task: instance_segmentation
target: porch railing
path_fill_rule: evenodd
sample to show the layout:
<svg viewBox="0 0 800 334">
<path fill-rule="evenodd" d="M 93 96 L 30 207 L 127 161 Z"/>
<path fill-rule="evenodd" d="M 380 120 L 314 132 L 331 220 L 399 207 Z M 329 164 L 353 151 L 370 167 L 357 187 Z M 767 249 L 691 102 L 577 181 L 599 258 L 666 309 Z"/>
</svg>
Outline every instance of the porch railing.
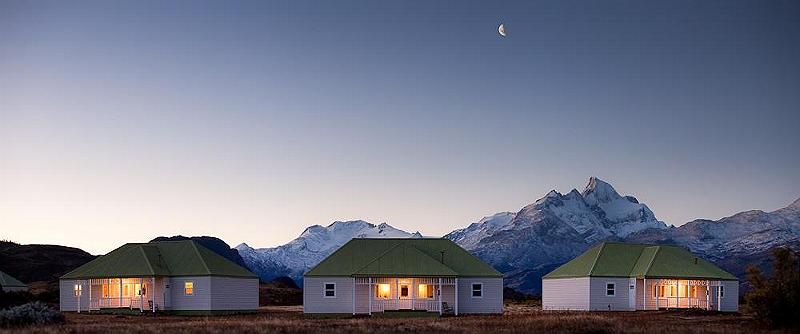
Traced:
<svg viewBox="0 0 800 334">
<path fill-rule="evenodd" d="M 92 298 L 90 306 L 91 309 L 112 308 L 134 308 L 141 309 L 143 303 L 140 297 L 110 297 L 106 298 Z"/>
</svg>

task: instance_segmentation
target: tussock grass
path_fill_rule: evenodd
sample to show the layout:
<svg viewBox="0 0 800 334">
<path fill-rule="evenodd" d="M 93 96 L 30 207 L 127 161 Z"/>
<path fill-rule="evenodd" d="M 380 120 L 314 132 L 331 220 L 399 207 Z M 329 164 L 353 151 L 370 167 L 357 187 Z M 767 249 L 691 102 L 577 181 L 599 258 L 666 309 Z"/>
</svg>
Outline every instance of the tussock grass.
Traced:
<svg viewBox="0 0 800 334">
<path fill-rule="evenodd" d="M 505 314 L 492 316 L 466 316 L 439 318 L 359 318 L 337 319 L 309 319 L 303 316 L 301 307 L 265 307 L 257 314 L 247 315 L 196 317 L 160 316 L 135 316 L 67 314 L 67 324 L 59 326 L 42 326 L 13 331 L 13 333 L 168 333 L 386 333 L 490 333 L 494 334 L 513 333 L 644 333 L 667 334 L 692 333 L 724 334 L 731 333 L 781 333 L 762 330 L 755 326 L 752 318 L 746 315 L 714 314 L 694 314 L 686 312 L 615 312 L 611 313 L 585 312 L 550 312 L 525 304 L 507 305 Z M 0 334 L 12 333 L 0 331 Z"/>
</svg>

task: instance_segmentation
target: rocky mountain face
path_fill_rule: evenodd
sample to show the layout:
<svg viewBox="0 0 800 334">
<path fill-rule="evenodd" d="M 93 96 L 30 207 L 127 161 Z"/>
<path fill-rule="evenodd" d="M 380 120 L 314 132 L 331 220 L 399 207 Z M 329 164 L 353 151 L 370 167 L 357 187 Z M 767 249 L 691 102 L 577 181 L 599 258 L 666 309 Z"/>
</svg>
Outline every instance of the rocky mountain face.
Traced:
<svg viewBox="0 0 800 334">
<path fill-rule="evenodd" d="M 645 230 L 667 230 L 667 225 L 658 220 L 650 209 L 632 196 L 622 196 L 609 184 L 593 176 L 583 191 L 579 192 L 575 189 L 564 195 L 554 190 L 549 192 L 546 196 L 523 208 L 515 214 L 501 213 L 501 217 L 512 217 L 501 222 L 486 218 L 464 229 L 444 235 L 506 274 L 506 285 L 524 292 L 539 293 L 541 288 L 541 276 L 576 256 L 598 241 L 623 238 L 633 233 Z"/>
<path fill-rule="evenodd" d="M 310 226 L 297 238 L 284 245 L 272 248 L 255 249 L 243 243 L 236 247 L 248 268 L 259 276 L 263 281 L 269 281 L 277 277 L 287 276 L 301 282 L 303 273 L 318 263 L 352 238 L 399 238 L 422 237 L 419 232 L 409 233 L 395 228 L 385 223 L 376 225 L 360 220 L 343 222 L 337 221 L 325 227 L 318 225 Z"/>
<path fill-rule="evenodd" d="M 621 195 L 609 184 L 593 176 L 581 193 L 575 189 L 565 194 L 553 191 L 517 212 L 503 212 L 487 217 L 443 236 L 452 240 L 504 273 L 506 286 L 528 293 L 537 294 L 541 293 L 541 276 L 570 260 L 598 242 L 609 240 L 680 245 L 705 258 L 714 262 L 744 280 L 746 266 L 752 264 L 767 270 L 771 265 L 771 250 L 782 245 L 800 249 L 800 199 L 785 208 L 771 212 L 747 211 L 718 220 L 696 220 L 677 227 L 669 227 L 657 218 L 649 208 L 634 197 Z M 280 247 L 255 249 L 245 244 L 236 247 L 247 267 L 267 281 L 280 276 L 287 276 L 301 282 L 303 273 L 315 265 L 353 237 L 422 237 L 419 233 L 411 233 L 396 229 L 386 224 L 374 225 L 363 221 L 333 222 L 325 227 L 317 225 L 309 227 L 296 239 Z"/>
</svg>

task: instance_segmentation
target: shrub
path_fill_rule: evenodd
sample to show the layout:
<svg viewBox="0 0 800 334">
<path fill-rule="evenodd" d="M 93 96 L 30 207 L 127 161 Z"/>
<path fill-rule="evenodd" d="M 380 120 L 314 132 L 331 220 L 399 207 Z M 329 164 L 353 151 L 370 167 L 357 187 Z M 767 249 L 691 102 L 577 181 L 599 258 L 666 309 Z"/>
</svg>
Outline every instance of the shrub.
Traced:
<svg viewBox="0 0 800 334">
<path fill-rule="evenodd" d="M 771 278 L 766 278 L 758 268 L 752 266 L 748 268 L 748 281 L 752 284 L 752 289 L 745 298 L 749 310 L 756 315 L 756 320 L 772 327 L 800 327 L 800 304 L 800 255 L 788 248 L 778 248 L 773 251 L 774 261 L 774 266 Z"/>
<path fill-rule="evenodd" d="M 4 309 L 10 307 L 22 305 L 33 301 L 33 296 L 30 292 L 26 291 L 8 292 L 3 292 L 0 289 L 0 309 Z"/>
<path fill-rule="evenodd" d="M 21 327 L 35 325 L 63 324 L 65 320 L 64 315 L 60 312 L 50 308 L 46 304 L 39 302 L 33 302 L 3 310 L 0 310 L 0 328 L 4 328 Z"/>
</svg>

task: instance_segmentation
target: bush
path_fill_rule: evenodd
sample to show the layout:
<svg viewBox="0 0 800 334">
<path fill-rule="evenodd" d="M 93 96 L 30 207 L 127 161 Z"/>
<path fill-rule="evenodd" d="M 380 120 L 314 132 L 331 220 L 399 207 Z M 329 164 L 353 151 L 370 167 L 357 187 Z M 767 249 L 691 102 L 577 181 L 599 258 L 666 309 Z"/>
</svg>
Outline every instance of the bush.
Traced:
<svg viewBox="0 0 800 334">
<path fill-rule="evenodd" d="M 36 325 L 63 324 L 65 320 L 64 315 L 60 312 L 55 310 L 40 302 L 29 303 L 4 310 L 0 310 L 0 328 L 5 328 L 20 327 Z"/>
<path fill-rule="evenodd" d="M 748 281 L 752 284 L 752 289 L 745 297 L 748 309 L 756 315 L 756 320 L 772 327 L 784 328 L 793 327 L 800 327 L 800 301 L 800 255 L 788 248 L 778 248 L 773 251 L 774 260 L 774 266 L 771 278 L 766 278 L 758 268 L 752 266 L 748 268 Z"/>
<path fill-rule="evenodd" d="M 8 292 L 3 292 L 0 289 L 0 310 L 3 309 L 28 303 L 34 300 L 33 296 L 30 292 L 26 291 Z"/>
</svg>

